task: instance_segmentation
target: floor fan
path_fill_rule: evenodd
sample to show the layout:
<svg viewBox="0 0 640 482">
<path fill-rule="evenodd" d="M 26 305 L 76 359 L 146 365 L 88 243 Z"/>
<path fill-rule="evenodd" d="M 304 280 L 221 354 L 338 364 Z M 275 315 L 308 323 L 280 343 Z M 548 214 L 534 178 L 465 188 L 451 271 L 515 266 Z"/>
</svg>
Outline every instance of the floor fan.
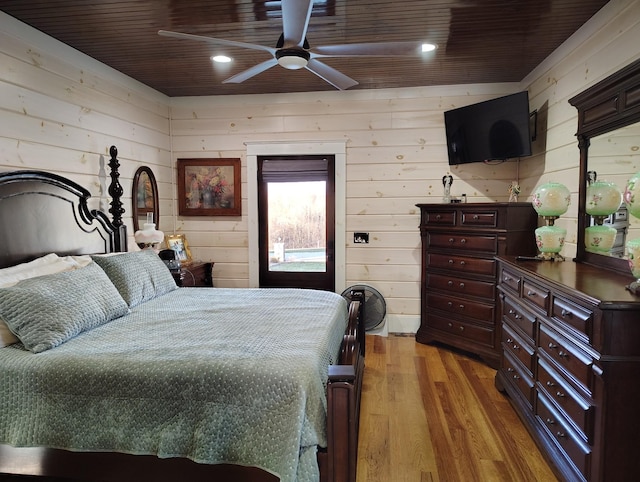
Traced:
<svg viewBox="0 0 640 482">
<path fill-rule="evenodd" d="M 365 331 L 370 331 L 378 327 L 383 323 L 386 313 L 386 303 L 381 293 L 371 286 L 363 284 L 358 284 L 349 287 L 343 291 L 342 295 L 347 301 L 351 301 L 351 292 L 354 290 L 359 290 L 364 291 L 364 321 Z"/>
</svg>

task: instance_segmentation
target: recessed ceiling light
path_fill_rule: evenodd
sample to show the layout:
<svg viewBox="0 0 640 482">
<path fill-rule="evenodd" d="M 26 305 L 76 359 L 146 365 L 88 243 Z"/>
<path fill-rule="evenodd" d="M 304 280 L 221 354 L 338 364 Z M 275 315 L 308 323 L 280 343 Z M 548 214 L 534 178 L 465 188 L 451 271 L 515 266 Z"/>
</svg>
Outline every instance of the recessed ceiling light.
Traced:
<svg viewBox="0 0 640 482">
<path fill-rule="evenodd" d="M 223 63 L 228 63 L 232 61 L 232 58 L 222 55 L 215 55 L 217 56 L 212 56 L 211 58 L 214 62 Z"/>
<path fill-rule="evenodd" d="M 434 50 L 437 49 L 437 45 L 436 44 L 428 43 L 423 43 L 421 47 L 422 52 L 429 52 Z"/>
</svg>

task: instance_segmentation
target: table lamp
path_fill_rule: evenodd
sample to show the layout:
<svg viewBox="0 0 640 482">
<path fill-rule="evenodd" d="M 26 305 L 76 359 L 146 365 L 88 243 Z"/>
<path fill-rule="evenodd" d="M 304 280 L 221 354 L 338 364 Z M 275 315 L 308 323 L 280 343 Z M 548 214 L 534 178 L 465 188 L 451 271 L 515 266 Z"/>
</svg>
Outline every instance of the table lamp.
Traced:
<svg viewBox="0 0 640 482">
<path fill-rule="evenodd" d="M 546 225 L 540 227 L 535 230 L 535 237 L 537 246 L 540 253 L 538 259 L 558 261 L 563 261 L 564 259 L 560 253 L 564 244 L 567 230 L 554 225 L 556 219 L 566 212 L 570 204 L 571 194 L 567 187 L 560 183 L 556 182 L 548 182 L 537 187 L 533 194 L 532 204 L 538 215 L 544 219 Z"/>
<path fill-rule="evenodd" d="M 134 237 L 136 243 L 140 249 L 152 249 L 157 252 L 159 252 L 159 247 L 164 239 L 164 232 L 155 229 L 155 223 L 153 223 L 153 213 L 147 213 L 147 222 L 143 224 L 143 229 L 135 232 Z"/>
<path fill-rule="evenodd" d="M 610 251 L 614 244 L 617 233 L 616 229 L 609 225 L 604 224 L 605 219 L 618 210 L 622 201 L 622 194 L 619 189 L 613 182 L 604 181 L 593 181 L 587 186 L 585 212 L 592 217 L 594 224 L 585 229 L 585 246 L 588 251 L 601 253 Z"/>
</svg>

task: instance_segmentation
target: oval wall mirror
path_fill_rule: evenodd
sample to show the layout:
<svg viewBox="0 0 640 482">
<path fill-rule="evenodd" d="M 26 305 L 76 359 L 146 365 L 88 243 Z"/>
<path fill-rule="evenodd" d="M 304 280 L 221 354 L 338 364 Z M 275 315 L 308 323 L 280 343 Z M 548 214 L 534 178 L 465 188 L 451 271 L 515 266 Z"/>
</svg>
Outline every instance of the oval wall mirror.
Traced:
<svg viewBox="0 0 640 482">
<path fill-rule="evenodd" d="M 132 199 L 134 232 L 139 230 L 147 221 L 147 214 L 152 213 L 153 217 L 153 221 L 156 225 L 156 229 L 159 229 L 159 212 L 158 189 L 154 174 L 149 167 L 144 166 L 137 169 L 133 179 Z"/>
</svg>

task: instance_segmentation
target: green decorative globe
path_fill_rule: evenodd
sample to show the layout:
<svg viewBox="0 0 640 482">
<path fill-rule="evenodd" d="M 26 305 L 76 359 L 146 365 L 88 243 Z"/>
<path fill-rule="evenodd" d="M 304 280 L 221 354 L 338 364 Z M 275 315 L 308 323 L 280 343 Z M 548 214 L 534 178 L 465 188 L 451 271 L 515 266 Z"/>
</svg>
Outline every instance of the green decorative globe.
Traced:
<svg viewBox="0 0 640 482">
<path fill-rule="evenodd" d="M 532 204 L 537 213 L 541 216 L 550 217 L 559 217 L 567 211 L 571 201 L 571 194 L 568 188 L 563 184 L 556 182 L 548 182 L 537 187 L 533 194 Z"/>
<path fill-rule="evenodd" d="M 614 182 L 604 181 L 594 181 L 587 187 L 586 196 L 586 212 L 592 216 L 607 216 L 617 211 L 622 203 L 622 193 Z"/>
<path fill-rule="evenodd" d="M 640 172 L 638 172 L 629 179 L 625 188 L 623 199 L 627 207 L 628 212 L 636 218 L 640 218 Z"/>
</svg>

